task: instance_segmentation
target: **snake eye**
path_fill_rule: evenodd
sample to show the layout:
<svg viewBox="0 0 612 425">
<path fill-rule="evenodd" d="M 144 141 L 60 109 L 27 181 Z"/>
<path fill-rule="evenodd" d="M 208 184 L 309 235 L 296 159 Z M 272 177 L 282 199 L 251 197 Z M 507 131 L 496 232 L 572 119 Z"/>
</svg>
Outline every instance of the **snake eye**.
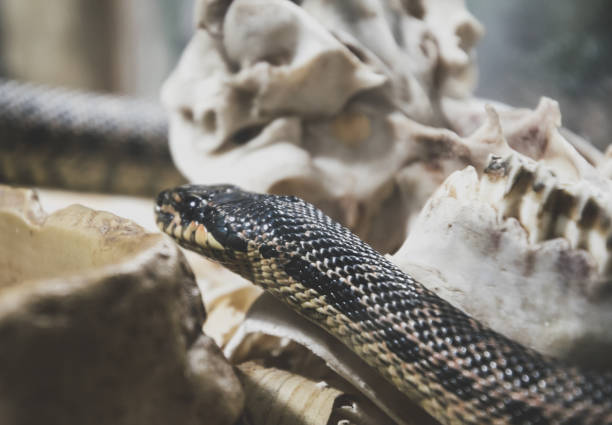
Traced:
<svg viewBox="0 0 612 425">
<path fill-rule="evenodd" d="M 191 208 L 195 208 L 201 204 L 203 200 L 199 197 L 191 195 L 187 195 L 183 200 L 184 204 Z"/>
</svg>

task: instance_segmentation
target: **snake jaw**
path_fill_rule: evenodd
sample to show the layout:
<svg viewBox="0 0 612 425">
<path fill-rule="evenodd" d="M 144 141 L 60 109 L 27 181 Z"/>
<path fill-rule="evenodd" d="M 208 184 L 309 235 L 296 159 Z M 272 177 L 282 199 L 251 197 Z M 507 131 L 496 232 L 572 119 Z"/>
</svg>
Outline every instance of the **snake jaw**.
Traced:
<svg viewBox="0 0 612 425">
<path fill-rule="evenodd" d="M 234 186 L 228 185 L 209 186 L 185 185 L 174 189 L 161 192 L 157 199 L 155 210 L 157 224 L 161 231 L 171 236 L 186 248 L 206 251 L 210 250 L 220 252 L 228 250 L 246 251 L 246 243 L 233 228 L 234 217 L 220 213 L 218 207 L 241 197 L 244 192 Z"/>
<path fill-rule="evenodd" d="M 162 231 L 173 237 L 182 244 L 191 246 L 196 245 L 203 249 L 210 249 L 218 251 L 227 250 L 234 250 L 245 252 L 247 248 L 246 241 L 235 228 L 238 224 L 232 214 L 225 211 L 222 207 L 244 199 L 245 192 L 235 186 L 229 185 L 204 186 L 199 185 L 186 185 L 161 192 L 157 199 L 155 211 L 158 225 Z"/>
<path fill-rule="evenodd" d="M 206 241 L 208 246 L 212 249 L 220 250 L 224 250 L 225 248 L 213 235 L 212 233 L 208 232 Z"/>
<path fill-rule="evenodd" d="M 156 207 L 156 222 L 157 226 L 162 232 L 167 233 L 172 236 L 174 231 L 176 227 L 180 227 L 180 219 L 176 211 L 175 211 L 169 206 L 165 205 L 160 207 Z"/>
</svg>

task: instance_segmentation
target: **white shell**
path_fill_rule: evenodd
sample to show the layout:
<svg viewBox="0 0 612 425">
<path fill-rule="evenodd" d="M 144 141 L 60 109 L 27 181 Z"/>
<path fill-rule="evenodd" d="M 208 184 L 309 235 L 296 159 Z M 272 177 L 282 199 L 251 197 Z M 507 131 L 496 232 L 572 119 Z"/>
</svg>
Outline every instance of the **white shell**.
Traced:
<svg viewBox="0 0 612 425">
<path fill-rule="evenodd" d="M 237 0 L 230 2 L 203 0 L 198 3 L 196 20 L 198 28 L 178 65 L 163 87 L 162 99 L 170 113 L 170 147 L 177 166 L 188 179 L 197 183 L 233 183 L 258 192 L 292 193 L 313 202 L 385 252 L 399 247 L 404 237 L 405 217 L 420 208 L 427 197 L 446 175 L 434 174 L 434 184 L 424 190 L 419 203 L 404 198 L 397 184 L 397 175 L 405 165 L 422 161 L 423 146 L 409 133 L 414 123 L 433 125 L 446 121 L 436 107 L 442 94 L 468 94 L 473 87 L 475 72 L 473 45 L 483 30 L 466 10 L 461 0 L 446 2 L 442 9 L 436 2 L 408 5 L 404 2 L 368 0 L 337 2 L 314 0 L 302 1 L 300 7 L 289 1 L 260 0 L 252 1 Z"/>
<path fill-rule="evenodd" d="M 552 169 L 518 154 L 514 154 L 504 159 L 494 156 L 480 179 L 473 167 L 453 173 L 428 201 L 416 221 L 404 245 L 391 259 L 444 298 L 509 337 L 544 353 L 589 366 L 610 366 L 609 350 L 612 346 L 612 261 L 610 241 L 612 237 L 610 192 L 603 192 L 595 185 L 584 179 L 573 181 L 555 176 Z"/>
</svg>

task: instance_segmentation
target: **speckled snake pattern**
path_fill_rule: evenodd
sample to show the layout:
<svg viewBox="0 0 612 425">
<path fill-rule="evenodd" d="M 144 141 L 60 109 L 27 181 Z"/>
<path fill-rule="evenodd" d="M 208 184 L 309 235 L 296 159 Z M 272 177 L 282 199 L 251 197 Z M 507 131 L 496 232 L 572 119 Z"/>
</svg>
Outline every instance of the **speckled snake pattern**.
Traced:
<svg viewBox="0 0 612 425">
<path fill-rule="evenodd" d="M 294 197 L 256 194 L 243 191 L 233 186 L 208 186 L 186 185 L 161 193 L 157 199 L 156 218 L 159 227 L 184 247 L 212 258 L 260 286 L 339 339 L 399 389 L 443 424 L 612 424 L 612 375 L 566 366 L 508 339 L 480 323 L 445 301 L 394 265 L 348 230 L 328 217 L 314 206 Z"/>
</svg>

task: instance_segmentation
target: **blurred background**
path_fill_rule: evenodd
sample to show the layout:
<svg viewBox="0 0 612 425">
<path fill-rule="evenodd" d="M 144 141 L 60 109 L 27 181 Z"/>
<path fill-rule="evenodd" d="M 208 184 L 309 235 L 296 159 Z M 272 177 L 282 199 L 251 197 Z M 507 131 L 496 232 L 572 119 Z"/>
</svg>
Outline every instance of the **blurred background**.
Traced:
<svg viewBox="0 0 612 425">
<path fill-rule="evenodd" d="M 587 2 L 578 2 L 570 0 L 516 0 L 504 2 L 485 0 L 466 0 L 468 8 L 485 26 L 486 32 L 477 49 L 480 72 L 479 84 L 476 92 L 478 96 L 498 100 L 512 105 L 534 108 L 541 96 L 551 97 L 560 103 L 564 126 L 604 149 L 612 142 L 612 66 L 612 2 L 605 0 L 591 0 Z"/>
<path fill-rule="evenodd" d="M 123 93 L 151 99 L 157 99 L 161 84 L 176 63 L 193 30 L 193 0 L 0 0 L 0 73 L 5 77 L 97 91 Z"/>
<path fill-rule="evenodd" d="M 0 0 L 0 74 L 5 77 L 98 91 L 122 93 L 149 99 L 157 99 L 161 84 L 176 63 L 193 30 L 193 0 Z M 552 97 L 560 102 L 565 126 L 603 148 L 610 144 L 612 103 L 612 27 L 607 23 L 612 15 L 612 4 L 607 0 L 576 2 L 572 0 L 515 0 L 511 2 L 492 2 L 488 0 L 467 0 L 468 9 L 485 25 L 486 33 L 478 46 L 480 81 L 475 94 L 517 106 L 535 107 L 541 95 Z"/>
</svg>

